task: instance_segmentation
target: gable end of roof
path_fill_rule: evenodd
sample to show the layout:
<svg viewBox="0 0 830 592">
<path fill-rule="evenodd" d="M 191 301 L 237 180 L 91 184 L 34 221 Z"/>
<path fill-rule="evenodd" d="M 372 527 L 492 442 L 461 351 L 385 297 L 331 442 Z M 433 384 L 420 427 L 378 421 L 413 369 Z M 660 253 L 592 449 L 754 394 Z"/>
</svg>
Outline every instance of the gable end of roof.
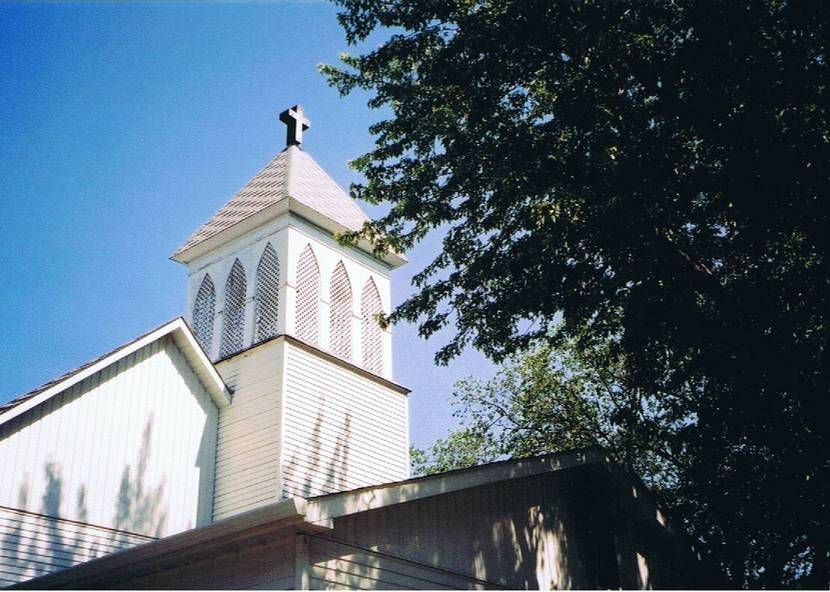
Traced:
<svg viewBox="0 0 830 592">
<path fill-rule="evenodd" d="M 231 401 L 231 393 L 219 374 L 198 343 L 183 318 L 179 317 L 170 321 L 36 388 L 31 391 L 0 406 L 0 425 L 43 403 L 81 381 L 163 337 L 170 335 L 187 359 L 190 366 L 219 408 L 227 407 Z"/>
</svg>

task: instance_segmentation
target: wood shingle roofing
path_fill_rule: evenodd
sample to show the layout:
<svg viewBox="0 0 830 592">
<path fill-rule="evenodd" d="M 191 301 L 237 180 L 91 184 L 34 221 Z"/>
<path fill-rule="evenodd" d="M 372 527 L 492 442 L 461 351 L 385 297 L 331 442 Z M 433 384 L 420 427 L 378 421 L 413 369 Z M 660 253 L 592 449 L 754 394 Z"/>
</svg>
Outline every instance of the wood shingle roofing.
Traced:
<svg viewBox="0 0 830 592">
<path fill-rule="evenodd" d="M 349 230 L 359 230 L 369 219 L 355 202 L 320 166 L 309 154 L 297 146 L 288 146 L 261 170 L 216 213 L 183 243 L 173 255 L 174 260 L 181 254 L 269 207 L 289 197 L 316 211 Z"/>
</svg>

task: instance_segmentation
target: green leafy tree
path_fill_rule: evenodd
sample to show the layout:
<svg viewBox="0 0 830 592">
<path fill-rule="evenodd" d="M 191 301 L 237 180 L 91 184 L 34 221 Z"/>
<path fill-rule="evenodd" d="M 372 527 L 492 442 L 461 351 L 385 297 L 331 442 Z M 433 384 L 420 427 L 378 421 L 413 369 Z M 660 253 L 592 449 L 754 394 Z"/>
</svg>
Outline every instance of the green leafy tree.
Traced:
<svg viewBox="0 0 830 592">
<path fill-rule="evenodd" d="M 444 231 L 442 253 L 414 278 L 418 291 L 392 313 L 389 321 L 416 321 L 425 337 L 451 324 L 457 331 L 437 357 L 445 363 L 470 343 L 497 361 L 540 341 L 556 348 L 568 343 L 583 353 L 607 347 L 614 364 L 622 364 L 627 391 L 650 394 L 666 427 L 654 429 L 666 454 L 685 459 L 680 483 L 685 521 L 736 585 L 827 587 L 830 544 L 830 434 L 825 407 L 830 385 L 830 276 L 827 256 L 830 243 L 830 64 L 830 4 L 779 0 L 708 2 L 658 0 L 642 2 L 507 0 L 422 0 L 418 1 L 343 0 L 340 21 L 350 43 L 359 44 L 378 28 L 392 33 L 373 50 L 344 58 L 345 67 L 323 69 L 342 94 L 358 88 L 371 91 L 370 107 L 386 107 L 391 116 L 373 126 L 376 148 L 353 162 L 367 182 L 352 188 L 356 197 L 390 206 L 389 213 L 364 230 L 383 249 L 405 250 L 437 229 Z"/>
<path fill-rule="evenodd" d="M 678 522 L 685 525 L 693 536 L 710 523 L 700 515 L 708 510 L 706 494 L 731 496 L 742 492 L 722 490 L 723 482 L 718 482 L 708 491 L 695 482 L 694 453 L 684 446 L 687 432 L 697 429 L 688 416 L 661 397 L 632 386 L 626 372 L 626 365 L 610 353 L 615 347 L 592 348 L 588 351 L 576 349 L 572 342 L 555 347 L 544 345 L 516 355 L 488 382 L 471 378 L 457 382 L 452 398 L 461 427 L 425 450 L 412 448 L 413 472 L 418 475 L 434 474 L 506 458 L 518 458 L 594 445 L 603 446 L 616 461 L 644 480 Z M 719 526 L 718 531 L 726 536 L 716 557 L 722 561 L 743 566 L 739 582 L 746 586 L 769 584 L 765 566 L 775 560 L 787 560 L 777 578 L 790 585 L 809 584 L 813 578 L 805 578 L 812 566 L 807 557 L 788 554 L 784 557 L 772 556 L 776 548 L 754 542 L 781 536 L 779 521 L 763 522 L 768 510 L 753 513 L 751 508 L 741 508 L 741 515 L 758 522 L 750 526 L 739 522 Z"/>
<path fill-rule="evenodd" d="M 624 366 L 610 358 L 608 349 L 593 348 L 590 352 L 578 351 L 570 343 L 557 347 L 545 345 L 513 357 L 489 382 L 470 378 L 456 382 L 452 401 L 462 428 L 437 441 L 427 450 L 413 449 L 413 469 L 416 474 L 430 474 L 468 467 L 503 458 L 519 458 L 597 445 L 609 451 L 618 462 L 645 479 L 652 489 L 676 502 L 680 476 L 687 460 L 673 452 L 667 442 L 676 441 L 684 421 L 672 421 L 671 411 L 664 408 L 660 399 L 626 385 Z"/>
<path fill-rule="evenodd" d="M 478 426 L 451 432 L 446 438 L 437 440 L 427 451 L 414 447 L 410 449 L 410 458 L 413 472 L 416 476 L 421 475 L 430 475 L 458 469 L 462 469 L 497 460 L 498 456 L 486 430 L 482 430 Z"/>
</svg>

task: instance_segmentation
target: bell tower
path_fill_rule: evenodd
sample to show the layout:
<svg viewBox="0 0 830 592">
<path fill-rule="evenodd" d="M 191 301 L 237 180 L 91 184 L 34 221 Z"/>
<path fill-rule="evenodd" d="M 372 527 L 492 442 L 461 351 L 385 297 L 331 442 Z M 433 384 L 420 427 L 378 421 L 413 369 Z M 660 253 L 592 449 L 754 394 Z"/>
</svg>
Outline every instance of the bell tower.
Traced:
<svg viewBox="0 0 830 592">
<path fill-rule="evenodd" d="M 393 382 L 391 332 L 379 326 L 376 315 L 391 311 L 390 272 L 406 262 L 400 254 L 388 253 L 380 259 L 373 255 L 370 242 L 345 247 L 335 240 L 335 234 L 360 229 L 368 219 L 359 207 L 302 148 L 303 134 L 311 124 L 299 104 L 282 112 L 279 118 L 286 126 L 286 147 L 178 248 L 171 258 L 189 268 L 188 320 L 200 344 L 234 392 L 232 404 L 220 414 L 213 515 L 216 520 L 289 496 L 309 497 L 408 477 L 408 390 Z"/>
</svg>

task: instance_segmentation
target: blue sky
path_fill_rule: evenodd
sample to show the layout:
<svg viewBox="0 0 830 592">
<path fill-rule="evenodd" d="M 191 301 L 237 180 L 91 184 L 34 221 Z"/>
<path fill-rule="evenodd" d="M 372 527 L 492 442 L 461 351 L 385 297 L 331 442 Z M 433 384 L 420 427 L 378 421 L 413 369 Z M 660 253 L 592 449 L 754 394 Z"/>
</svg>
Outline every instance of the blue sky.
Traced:
<svg viewBox="0 0 830 592">
<path fill-rule="evenodd" d="M 195 3 L 0 3 L 0 105 L 0 209 L 2 279 L 0 283 L 0 402 L 20 394 L 184 312 L 186 288 L 185 268 L 167 259 L 174 249 L 283 147 L 284 129 L 276 114 L 286 107 L 301 102 L 313 123 L 303 145 L 342 187 L 358 178 L 345 164 L 371 147 L 368 125 L 380 116 L 366 107 L 366 94 L 341 98 L 316 71 L 319 62 L 335 63 L 339 53 L 348 49 L 336 19 L 336 7 L 328 3 L 297 2 Z M 469 351 L 448 368 L 435 367 L 431 357 L 447 336 L 421 341 L 414 326 L 397 326 L 395 334 L 395 380 L 413 389 L 410 408 L 413 444 L 427 445 L 453 425 L 448 398 L 454 380 L 467 376 L 489 377 L 494 369 L 478 352 Z M 410 278 L 436 254 L 439 244 L 433 239 L 408 254 L 411 263 L 393 275 L 393 300 L 400 303 L 411 291 Z"/>
</svg>

